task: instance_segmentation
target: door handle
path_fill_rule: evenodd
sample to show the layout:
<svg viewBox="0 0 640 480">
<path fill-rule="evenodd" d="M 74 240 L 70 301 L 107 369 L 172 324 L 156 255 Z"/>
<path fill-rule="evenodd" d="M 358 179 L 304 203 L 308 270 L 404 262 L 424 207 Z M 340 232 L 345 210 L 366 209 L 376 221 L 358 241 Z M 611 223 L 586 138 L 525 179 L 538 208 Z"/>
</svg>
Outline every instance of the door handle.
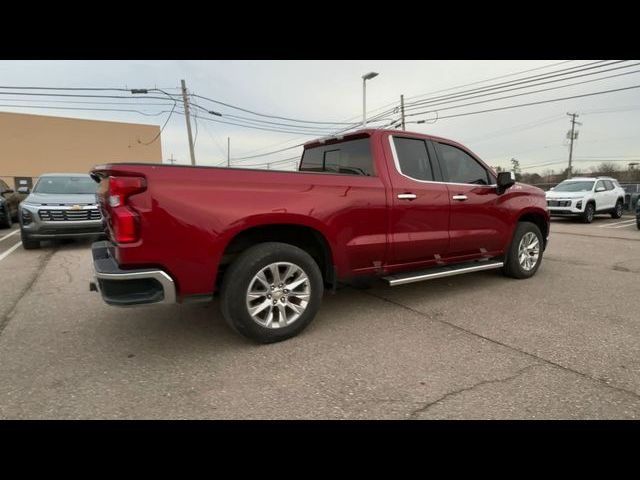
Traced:
<svg viewBox="0 0 640 480">
<path fill-rule="evenodd" d="M 455 195 L 451 197 L 453 198 L 452 199 L 459 201 L 465 201 L 469 198 L 465 195 Z"/>
<path fill-rule="evenodd" d="M 404 193 L 402 194 L 398 194 L 397 197 L 399 199 L 412 200 L 417 198 L 417 195 L 412 193 Z"/>
</svg>

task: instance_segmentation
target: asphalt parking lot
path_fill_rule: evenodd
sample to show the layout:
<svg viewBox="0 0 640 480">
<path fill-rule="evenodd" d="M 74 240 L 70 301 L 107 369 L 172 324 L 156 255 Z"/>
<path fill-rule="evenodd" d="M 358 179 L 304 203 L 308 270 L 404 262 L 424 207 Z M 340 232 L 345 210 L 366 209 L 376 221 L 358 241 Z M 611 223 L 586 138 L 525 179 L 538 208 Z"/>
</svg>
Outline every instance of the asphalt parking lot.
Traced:
<svg viewBox="0 0 640 480">
<path fill-rule="evenodd" d="M 391 288 L 379 284 L 370 289 L 343 288 L 334 295 L 327 294 L 317 319 L 300 336 L 276 345 L 255 345 L 229 330 L 214 303 L 120 309 L 108 306 L 87 289 L 92 271 L 90 241 L 43 245 L 39 250 L 25 251 L 15 230 L 0 230 L 0 418 L 111 419 L 121 418 L 307 419 L 640 419 L 640 234 L 630 216 L 616 221 L 601 215 L 589 226 L 562 218 L 552 222 L 551 241 L 536 277 L 522 281 L 505 278 L 496 272 L 483 272 Z"/>
</svg>

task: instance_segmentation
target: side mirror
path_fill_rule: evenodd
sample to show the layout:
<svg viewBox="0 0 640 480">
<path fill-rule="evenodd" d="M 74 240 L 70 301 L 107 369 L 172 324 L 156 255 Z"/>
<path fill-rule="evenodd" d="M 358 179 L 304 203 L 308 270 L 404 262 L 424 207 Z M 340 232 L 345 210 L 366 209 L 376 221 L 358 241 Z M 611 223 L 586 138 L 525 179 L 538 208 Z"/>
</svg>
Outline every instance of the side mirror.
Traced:
<svg viewBox="0 0 640 480">
<path fill-rule="evenodd" d="M 597 187 L 595 191 L 596 192 L 602 192 L 606 190 L 605 187 L 601 186 L 602 187 Z"/>
<path fill-rule="evenodd" d="M 548 190 L 552 191 L 556 188 L 554 187 L 552 187 Z"/>
<path fill-rule="evenodd" d="M 515 174 L 512 172 L 499 172 L 497 178 L 497 193 L 500 195 L 506 191 L 509 188 L 514 185 L 516 181 L 515 178 Z"/>
<path fill-rule="evenodd" d="M 19 187 L 18 189 L 18 193 L 25 194 L 29 194 L 30 192 L 28 187 Z"/>
</svg>

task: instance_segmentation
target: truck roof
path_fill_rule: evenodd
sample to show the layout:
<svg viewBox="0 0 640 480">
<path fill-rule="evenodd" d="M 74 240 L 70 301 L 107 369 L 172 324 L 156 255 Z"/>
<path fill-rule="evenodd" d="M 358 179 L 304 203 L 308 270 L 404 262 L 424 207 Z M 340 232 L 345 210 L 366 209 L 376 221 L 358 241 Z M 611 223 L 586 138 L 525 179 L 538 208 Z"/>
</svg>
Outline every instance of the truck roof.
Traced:
<svg viewBox="0 0 640 480">
<path fill-rule="evenodd" d="M 307 142 L 303 144 L 305 149 L 314 146 L 341 141 L 349 139 L 358 138 L 382 134 L 407 135 L 438 141 L 445 141 L 450 143 L 459 145 L 459 143 L 455 141 L 441 137 L 417 132 L 405 131 L 393 129 L 373 128 L 366 128 L 351 132 L 318 138 Z"/>
</svg>

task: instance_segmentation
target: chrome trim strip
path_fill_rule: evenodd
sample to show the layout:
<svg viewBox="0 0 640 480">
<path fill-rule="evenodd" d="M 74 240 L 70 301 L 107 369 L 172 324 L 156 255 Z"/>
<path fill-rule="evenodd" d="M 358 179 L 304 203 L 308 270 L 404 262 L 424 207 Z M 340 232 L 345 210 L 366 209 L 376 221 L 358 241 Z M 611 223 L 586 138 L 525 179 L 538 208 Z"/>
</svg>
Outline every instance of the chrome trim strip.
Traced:
<svg viewBox="0 0 640 480">
<path fill-rule="evenodd" d="M 487 185 L 476 184 L 462 183 L 451 182 L 429 181 L 422 180 L 416 179 L 405 174 L 401 171 L 398 159 L 397 153 L 393 139 L 394 135 L 391 134 L 388 136 L 396 170 L 398 174 L 413 181 L 421 183 L 434 184 L 458 185 L 471 186 L 481 188 L 497 188 L 497 184 Z"/>
<path fill-rule="evenodd" d="M 158 281 L 161 285 L 163 289 L 163 300 L 156 303 L 176 303 L 176 296 L 175 285 L 171 277 L 163 271 L 159 270 L 149 270 L 145 271 L 133 271 L 129 273 L 106 273 L 94 272 L 96 278 L 108 280 L 126 280 L 152 278 Z"/>
<path fill-rule="evenodd" d="M 393 278 L 395 275 L 384 277 L 383 278 L 390 286 L 394 286 L 418 282 L 428 280 L 452 276 L 468 273 L 499 268 L 503 267 L 504 262 L 492 262 L 490 263 L 483 263 L 475 266 L 430 273 L 421 274 L 413 276 L 409 276 L 404 278 Z"/>
</svg>

